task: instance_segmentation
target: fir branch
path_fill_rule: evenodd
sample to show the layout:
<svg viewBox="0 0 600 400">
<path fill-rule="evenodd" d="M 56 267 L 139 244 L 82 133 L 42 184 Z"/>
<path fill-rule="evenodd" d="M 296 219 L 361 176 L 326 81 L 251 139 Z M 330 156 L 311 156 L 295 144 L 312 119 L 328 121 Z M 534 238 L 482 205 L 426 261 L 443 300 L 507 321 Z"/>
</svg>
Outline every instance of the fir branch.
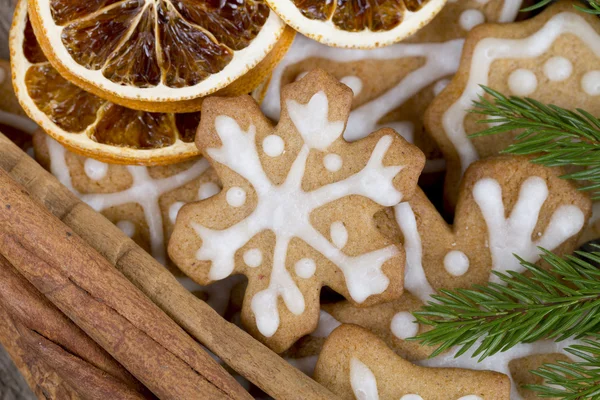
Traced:
<svg viewBox="0 0 600 400">
<path fill-rule="evenodd" d="M 529 343 L 542 339 L 553 339 L 558 341 L 571 337 L 579 338 L 600 330 L 600 270 L 592 263 L 600 263 L 600 252 L 576 252 L 579 257 L 571 256 L 560 257 L 542 249 L 542 257 L 551 267 L 550 272 L 519 258 L 521 264 L 530 273 L 530 277 L 510 270 L 505 274 L 494 272 L 504 284 L 489 283 L 485 286 L 477 285 L 472 289 L 442 290 L 440 295 L 431 296 L 438 302 L 430 302 L 414 315 L 418 322 L 434 328 L 411 339 L 420 341 L 423 345 L 438 346 L 431 356 L 433 357 L 454 346 L 460 346 L 459 356 L 478 343 L 474 356 L 483 359 L 498 352 L 505 351 L 522 342 Z"/>
<path fill-rule="evenodd" d="M 596 15 L 600 15 L 600 0 L 587 0 L 588 7 L 575 5 L 575 7 L 577 10 L 585 12 Z M 522 12 L 528 12 L 540 9 L 553 2 L 555 0 L 541 0 L 531 6 L 525 8 L 520 11 Z"/>
<path fill-rule="evenodd" d="M 600 335 L 594 334 L 595 340 L 585 339 L 580 342 L 583 344 L 571 346 L 565 350 L 583 361 L 559 361 L 553 364 L 545 364 L 537 370 L 532 371 L 532 373 L 543 378 L 545 383 L 544 385 L 527 385 L 524 387 L 536 391 L 540 397 L 546 397 L 559 398 L 563 400 L 569 400 L 598 399 L 600 396 L 600 344 L 598 341 Z"/>
<path fill-rule="evenodd" d="M 479 123 L 492 124 L 490 128 L 470 136 L 474 137 L 516 131 L 520 131 L 515 140 L 503 153 L 519 155 L 537 155 L 533 162 L 551 167 L 560 166 L 579 167 L 579 171 L 563 176 L 563 178 L 582 182 L 583 186 L 581 190 L 593 191 L 593 198 L 600 198 L 600 119 L 581 109 L 574 111 L 564 109 L 554 105 L 546 105 L 532 99 L 513 96 L 509 97 L 487 87 L 482 88 L 493 98 L 489 100 L 481 96 L 470 112 L 488 116 Z"/>
</svg>

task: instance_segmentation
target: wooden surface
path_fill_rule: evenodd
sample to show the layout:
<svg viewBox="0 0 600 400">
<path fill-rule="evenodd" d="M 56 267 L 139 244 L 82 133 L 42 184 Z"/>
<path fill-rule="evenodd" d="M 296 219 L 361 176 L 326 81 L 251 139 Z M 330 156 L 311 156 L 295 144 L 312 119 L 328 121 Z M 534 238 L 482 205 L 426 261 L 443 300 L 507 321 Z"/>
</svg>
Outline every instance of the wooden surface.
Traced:
<svg viewBox="0 0 600 400">
<path fill-rule="evenodd" d="M 26 400 L 35 399 L 35 397 L 1 345 L 0 346 L 0 400 Z M 4 59 L 8 59 L 9 55 L 8 44 L 8 30 L 9 30 L 13 7 L 17 0 L 0 0 L 0 58 Z"/>
</svg>

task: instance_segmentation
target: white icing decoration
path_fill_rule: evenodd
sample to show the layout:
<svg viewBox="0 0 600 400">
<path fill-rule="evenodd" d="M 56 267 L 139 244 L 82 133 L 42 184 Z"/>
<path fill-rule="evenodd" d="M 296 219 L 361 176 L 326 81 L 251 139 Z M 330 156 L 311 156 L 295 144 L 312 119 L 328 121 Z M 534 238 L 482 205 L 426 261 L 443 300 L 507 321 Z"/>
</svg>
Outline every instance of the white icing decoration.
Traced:
<svg viewBox="0 0 600 400">
<path fill-rule="evenodd" d="M 320 312 L 318 325 L 316 330 L 309 335 L 311 336 L 321 338 L 327 338 L 335 329 L 341 325 L 341 323 L 331 315 L 325 311 L 321 310 Z"/>
<path fill-rule="evenodd" d="M 600 95 L 600 71 L 595 70 L 586 73 L 582 78 L 581 85 L 583 89 L 588 95 L 592 96 L 596 96 Z"/>
<path fill-rule="evenodd" d="M 324 151 L 343 133 L 344 127 L 344 122 L 340 121 L 330 122 L 328 114 L 329 106 L 328 99 L 324 91 L 320 91 L 311 97 L 307 104 L 301 104 L 293 100 L 287 100 L 286 103 L 289 115 L 292 121 L 296 127 L 304 142 L 309 148 Z"/>
<path fill-rule="evenodd" d="M 364 196 L 383 206 L 393 206 L 402 200 L 402 194 L 393 187 L 393 179 L 403 166 L 383 166 L 383 159 L 394 139 L 388 135 L 379 139 L 366 166 L 359 172 L 343 180 L 323 186 L 311 192 L 302 191 L 302 182 L 307 161 L 311 148 L 323 150 L 340 136 L 344 125 L 342 121 L 332 123 L 328 121 L 328 99 L 322 91 L 312 97 L 308 104 L 299 104 L 294 101 L 287 101 L 287 107 L 299 133 L 306 142 L 299 151 L 285 181 L 279 187 L 273 184 L 264 171 L 259 159 L 255 142 L 256 130 L 252 124 L 245 133 L 233 118 L 225 116 L 215 117 L 215 129 L 222 142 L 222 148 L 210 148 L 206 151 L 215 161 L 227 167 L 247 180 L 255 190 L 257 201 L 255 209 L 249 216 L 227 229 L 213 230 L 192 221 L 191 225 L 202 240 L 202 245 L 195 255 L 198 260 L 208 260 L 213 262 L 208 276 L 213 280 L 223 279 L 234 271 L 234 253 L 257 234 L 266 230 L 274 231 L 276 237 L 271 274 L 268 287 L 255 295 L 251 301 L 251 308 L 255 316 L 258 329 L 266 337 L 272 336 L 279 327 L 278 296 L 282 297 L 287 308 L 295 315 L 303 314 L 305 307 L 304 297 L 286 268 L 287 248 L 291 239 L 297 237 L 321 254 L 340 269 L 344 275 L 349 294 L 355 302 L 362 303 L 370 296 L 384 292 L 389 284 L 389 279 L 381 270 L 385 262 L 398 254 L 398 249 L 394 245 L 355 257 L 347 256 L 334 246 L 310 224 L 309 216 L 313 210 L 350 195 Z"/>
<path fill-rule="evenodd" d="M 244 261 L 246 265 L 250 267 L 255 268 L 261 265 L 262 264 L 262 260 L 263 258 L 261 250 L 256 248 L 254 249 L 250 249 L 245 252 L 243 256 Z"/>
<path fill-rule="evenodd" d="M 459 18 L 459 22 L 461 27 L 466 31 L 470 31 L 476 26 L 485 23 L 485 18 L 484 14 L 480 11 L 475 9 L 469 9 L 462 12 Z"/>
<path fill-rule="evenodd" d="M 530 70 L 526 69 L 518 69 L 509 74 L 508 85 L 510 90 L 514 95 L 519 96 L 526 96 L 530 95 L 536 91 L 538 84 L 537 78 L 534 72 Z"/>
<path fill-rule="evenodd" d="M 184 202 L 178 201 L 179 202 L 174 202 L 169 208 L 169 209 L 168 213 L 170 222 L 173 224 L 176 222 L 177 216 L 180 210 L 185 204 Z"/>
<path fill-rule="evenodd" d="M 295 263 L 295 271 L 298 276 L 305 279 L 308 279 L 312 277 L 316 271 L 316 264 L 314 260 L 308 258 L 304 258 Z"/>
<path fill-rule="evenodd" d="M 390 328 L 393 334 L 399 339 L 403 340 L 417 335 L 419 329 L 419 325 L 417 324 L 415 319 L 410 312 L 403 311 L 395 314 L 391 321 Z"/>
<path fill-rule="evenodd" d="M 563 205 L 556 209 L 545 231 L 541 236 L 536 235 L 537 240 L 533 241 L 532 236 L 538 220 L 541 209 L 548 196 L 548 188 L 545 180 L 539 177 L 530 177 L 521 186 L 518 200 L 511 212 L 510 216 L 506 219 L 501 187 L 496 180 L 489 178 L 480 179 L 473 187 L 473 196 L 480 209 L 488 229 L 489 246 L 492 257 L 492 267 L 494 271 L 505 272 L 510 269 L 521 273 L 524 269 L 513 254 L 517 254 L 526 261 L 534 263 L 539 260 L 540 254 L 539 246 L 549 250 L 553 250 L 569 238 L 581 230 L 584 225 L 585 217 L 582 211 L 574 205 Z M 500 282 L 496 275 L 491 275 L 491 281 Z"/>
<path fill-rule="evenodd" d="M 244 205 L 246 201 L 246 194 L 245 190 L 239 187 L 231 187 L 226 194 L 226 200 L 229 205 L 233 207 L 240 207 Z"/>
<path fill-rule="evenodd" d="M 102 179 L 107 175 L 108 169 L 108 164 L 95 160 L 96 159 L 87 158 L 84 162 L 84 171 L 89 178 L 95 181 L 98 181 Z"/>
<path fill-rule="evenodd" d="M 218 194 L 221 190 L 219 186 L 216 183 L 212 182 L 207 182 L 203 184 L 199 187 L 198 194 L 198 199 L 200 200 L 204 200 L 214 196 L 214 195 Z"/>
<path fill-rule="evenodd" d="M 284 141 L 280 136 L 276 135 L 269 135 L 263 139 L 262 147 L 264 152 L 270 157 L 277 157 L 283 154 L 284 148 Z"/>
<path fill-rule="evenodd" d="M 557 38 L 566 33 L 571 33 L 585 42 L 596 55 L 600 58 L 600 37 L 584 18 L 572 12 L 563 12 L 553 16 L 542 28 L 529 37 L 521 39 L 504 39 L 488 37 L 482 40 L 475 47 L 471 61 L 471 68 L 468 82 L 460 98 L 447 109 L 442 118 L 443 127 L 449 139 L 458 153 L 463 173 L 470 164 L 479 159 L 477 152 L 473 144 L 467 136 L 464 124 L 465 119 L 475 100 L 484 93 L 480 85 L 488 85 L 491 66 L 496 59 L 528 59 L 538 57 L 547 52 Z"/>
<path fill-rule="evenodd" d="M 549 59 L 544 65 L 544 72 L 547 78 L 552 81 L 559 82 L 563 81 L 567 79 L 572 75 L 573 69 L 573 65 L 569 59 L 560 56 L 556 56 Z"/>
<path fill-rule="evenodd" d="M 450 83 L 452 81 L 446 78 L 444 79 L 442 79 L 436 82 L 433 87 L 433 91 L 435 96 L 439 95 Z"/>
<path fill-rule="evenodd" d="M 422 90 L 437 81 L 454 74 L 458 68 L 464 40 L 460 39 L 441 43 L 408 44 L 402 43 L 383 48 L 368 50 L 362 50 L 334 48 L 324 45 L 298 34 L 294 40 L 292 47 L 274 71 L 264 100 L 261 107 L 266 116 L 274 120 L 278 120 L 280 115 L 280 94 L 282 77 L 287 67 L 309 58 L 313 57 L 326 59 L 338 62 L 350 62 L 370 59 L 377 60 L 390 60 L 415 57 L 422 57 L 427 60 L 423 66 L 411 72 L 395 86 L 376 98 L 362 105 L 351 112 L 344 135 L 345 140 L 353 141 L 363 138 L 369 133 L 375 131 L 384 126 L 389 126 L 401 134 L 406 140 L 412 141 L 414 127 L 405 121 L 379 124 L 380 120 L 386 115 L 406 102 Z M 515 15 L 519 8 L 517 5 Z"/>
<path fill-rule="evenodd" d="M 361 79 L 359 77 L 355 76 L 345 76 L 340 79 L 340 82 L 346 85 L 352 90 L 355 97 L 359 95 L 361 92 L 363 87 L 363 83 Z"/>
<path fill-rule="evenodd" d="M 126 235 L 131 238 L 135 235 L 136 229 L 135 225 L 132 221 L 126 220 L 121 220 L 116 223 L 116 226 Z"/>
<path fill-rule="evenodd" d="M 199 285 L 190 278 L 186 277 L 178 277 L 177 279 L 182 286 L 190 292 L 199 291 L 206 293 L 208 298 L 207 298 L 206 303 L 218 313 L 219 315 L 224 316 L 230 303 L 230 299 L 232 290 L 235 286 L 245 281 L 245 277 L 238 275 L 228 277 L 228 278 L 211 284 L 206 286 Z"/>
<path fill-rule="evenodd" d="M 304 71 L 300 73 L 296 76 L 295 80 L 296 82 L 300 80 L 308 74 L 308 71 Z"/>
<path fill-rule="evenodd" d="M 344 248 L 347 243 L 348 239 L 348 232 L 343 222 L 339 221 L 335 221 L 337 222 L 332 223 L 330 227 L 330 234 L 333 244 L 340 250 Z"/>
<path fill-rule="evenodd" d="M 400 400 L 422 400 L 424 399 L 420 396 L 415 394 L 406 394 L 401 397 Z"/>
<path fill-rule="evenodd" d="M 149 174 L 147 167 L 131 166 L 126 167 L 132 178 L 132 185 L 127 189 L 121 192 L 101 194 L 82 194 L 73 187 L 70 171 L 66 161 L 66 151 L 64 147 L 47 135 L 46 139 L 51 162 L 51 173 L 64 185 L 68 188 L 83 201 L 99 212 L 108 208 L 130 203 L 137 203 L 143 208 L 144 217 L 149 229 L 151 254 L 162 264 L 166 263 L 164 236 L 164 229 L 161 210 L 159 204 L 159 200 L 162 195 L 186 184 L 202 175 L 210 167 L 206 159 L 201 159 L 196 162 L 188 169 L 172 176 L 161 179 L 153 179 Z"/>
<path fill-rule="evenodd" d="M 435 293 L 428 281 L 422 265 L 422 243 L 417 224 L 415 215 L 409 203 L 405 202 L 394 207 L 395 219 L 401 231 L 404 238 L 404 248 L 406 255 L 405 278 L 404 287 L 409 291 L 420 299 L 424 304 L 431 300 L 430 296 Z"/>
<path fill-rule="evenodd" d="M 366 365 L 356 358 L 352 358 L 350 362 L 350 381 L 353 392 L 357 400 L 379 400 L 376 378 L 373 373 Z"/>
<path fill-rule="evenodd" d="M 448 252 L 444 258 L 444 267 L 448 273 L 454 276 L 462 276 L 468 271 L 470 264 L 469 258 L 461 251 L 454 250 L 449 252 Z"/>
<path fill-rule="evenodd" d="M 511 389 L 510 400 L 524 400 L 518 391 L 518 385 L 515 384 L 510 373 L 509 362 L 513 360 L 519 359 L 533 355 L 560 353 L 572 358 L 564 349 L 569 346 L 577 343 L 577 341 L 571 340 L 566 340 L 558 343 L 550 340 L 546 340 L 528 344 L 521 343 L 517 345 L 505 352 L 500 352 L 479 361 L 480 356 L 472 357 L 480 342 L 475 343 L 466 353 L 455 359 L 459 346 L 434 358 L 417 361 L 416 364 L 427 367 L 444 368 L 458 368 L 478 370 L 489 370 L 499 372 L 507 375 L 511 380 Z M 478 400 L 477 397 L 466 398 L 470 400 Z"/>
<path fill-rule="evenodd" d="M 323 163 L 326 169 L 331 172 L 336 172 L 340 170 L 342 168 L 343 164 L 343 160 L 340 156 L 336 154 L 330 153 L 325 156 L 323 160 Z"/>
</svg>

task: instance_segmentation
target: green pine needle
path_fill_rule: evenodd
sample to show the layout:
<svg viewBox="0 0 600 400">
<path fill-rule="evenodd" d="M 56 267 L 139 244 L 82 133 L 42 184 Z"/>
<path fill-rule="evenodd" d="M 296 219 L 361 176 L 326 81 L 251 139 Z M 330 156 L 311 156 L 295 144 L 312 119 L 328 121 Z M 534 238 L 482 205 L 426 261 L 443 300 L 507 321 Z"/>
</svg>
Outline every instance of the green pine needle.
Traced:
<svg viewBox="0 0 600 400">
<path fill-rule="evenodd" d="M 571 400 L 596 399 L 600 398 L 600 349 L 599 334 L 594 334 L 595 340 L 585 339 L 581 341 L 582 345 L 573 345 L 566 350 L 583 361 L 571 362 L 559 361 L 554 364 L 546 364 L 531 373 L 543 378 L 546 384 L 542 385 L 526 385 L 525 387 L 537 392 L 538 396 L 543 397 L 559 398 L 563 400 Z"/>
<path fill-rule="evenodd" d="M 481 360 L 496 353 L 506 351 L 519 343 L 529 343 L 544 339 L 563 340 L 569 338 L 581 339 L 582 345 L 573 345 L 566 350 L 584 361 L 574 362 L 560 362 L 545 365 L 533 373 L 545 379 L 545 385 L 528 385 L 542 397 L 554 397 L 563 400 L 600 399 L 600 342 L 588 339 L 600 331 L 600 267 L 600 252 L 576 252 L 574 256 L 561 257 L 541 248 L 542 254 L 541 259 L 551 267 L 547 270 L 519 258 L 521 265 L 528 271 L 527 275 L 510 271 L 504 274 L 495 272 L 503 284 L 489 283 L 485 286 L 477 285 L 470 289 L 443 290 L 419 311 L 412 313 L 420 323 L 434 328 L 408 340 L 420 341 L 423 345 L 438 346 L 431 358 L 452 347 L 459 346 L 459 356 L 480 341 L 473 355 Z"/>
<path fill-rule="evenodd" d="M 563 178 L 578 181 L 582 186 L 581 190 L 591 191 L 593 199 L 600 199 L 600 119 L 581 109 L 574 111 L 564 109 L 554 105 L 546 105 L 532 99 L 513 96 L 509 97 L 487 87 L 482 87 L 491 97 L 491 101 L 481 96 L 470 112 L 488 116 L 479 123 L 492 125 L 493 126 L 471 136 L 473 137 L 519 131 L 514 141 L 503 153 L 519 155 L 536 155 L 532 162 L 551 167 L 561 166 L 566 167 L 577 167 L 577 171 L 563 176 Z"/>
<path fill-rule="evenodd" d="M 600 0 L 589 0 L 586 2 L 588 5 L 588 7 L 575 5 L 575 7 L 577 10 L 585 12 L 596 15 L 600 15 Z M 529 7 L 527 7 L 521 10 L 523 12 L 527 12 L 536 10 L 540 9 L 553 2 L 555 0 L 541 0 Z"/>
</svg>

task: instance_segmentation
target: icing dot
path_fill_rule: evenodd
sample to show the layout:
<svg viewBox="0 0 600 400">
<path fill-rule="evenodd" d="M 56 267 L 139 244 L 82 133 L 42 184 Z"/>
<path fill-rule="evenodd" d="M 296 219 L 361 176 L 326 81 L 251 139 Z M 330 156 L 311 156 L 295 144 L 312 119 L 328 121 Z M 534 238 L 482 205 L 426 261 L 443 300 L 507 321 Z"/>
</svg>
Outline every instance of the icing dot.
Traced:
<svg viewBox="0 0 600 400">
<path fill-rule="evenodd" d="M 406 394 L 399 399 L 402 400 L 422 400 L 424 399 L 420 396 L 416 394 Z"/>
<path fill-rule="evenodd" d="M 524 69 L 517 69 L 509 75 L 508 84 L 509 88 L 514 95 L 520 96 L 524 96 L 532 94 L 537 88 L 537 84 L 538 84 L 536 75 L 530 70 Z"/>
<path fill-rule="evenodd" d="M 327 170 L 331 172 L 335 172 L 339 171 L 342 167 L 343 163 L 342 157 L 336 154 L 328 154 L 324 157 L 323 161 L 324 165 Z"/>
<path fill-rule="evenodd" d="M 134 223 L 128 220 L 121 220 L 116 223 L 116 225 L 123 233 L 129 237 L 133 237 L 136 231 L 136 227 L 135 227 Z"/>
<path fill-rule="evenodd" d="M 314 274 L 316 270 L 316 266 L 315 261 L 309 258 L 304 258 L 295 263 L 295 271 L 298 276 L 305 279 L 311 278 Z"/>
<path fill-rule="evenodd" d="M 2 68 L 0 68 L 0 84 L 1 84 L 5 81 L 6 77 L 6 71 Z"/>
<path fill-rule="evenodd" d="M 265 137 L 262 143 L 263 150 L 268 156 L 273 157 L 278 157 L 283 153 L 284 149 L 284 143 L 283 139 L 279 136 L 275 135 L 270 135 Z"/>
<path fill-rule="evenodd" d="M 469 259 L 463 252 L 454 250 L 447 253 L 444 259 L 444 266 L 447 272 L 454 276 L 461 276 L 465 274 L 469 269 L 470 263 Z"/>
<path fill-rule="evenodd" d="M 227 203 L 233 207 L 240 207 L 245 204 L 246 198 L 246 194 L 245 190 L 239 187 L 231 187 L 227 192 L 226 197 Z"/>
<path fill-rule="evenodd" d="M 548 79 L 559 82 L 568 79 L 571 75 L 573 70 L 573 66 L 571 62 L 567 59 L 563 57 L 551 57 L 544 65 L 544 72 Z"/>
<path fill-rule="evenodd" d="M 433 89 L 434 95 L 436 96 L 438 95 L 449 85 L 450 81 L 449 79 L 441 79 L 434 84 Z"/>
<path fill-rule="evenodd" d="M 254 248 L 255 249 L 250 249 L 245 252 L 243 256 L 244 262 L 250 267 L 255 268 L 261 265 L 262 263 L 262 254 L 261 250 Z"/>
<path fill-rule="evenodd" d="M 583 76 L 581 83 L 583 89 L 588 95 L 592 96 L 596 96 L 600 95 L 600 70 L 595 70 L 587 73 Z"/>
<path fill-rule="evenodd" d="M 184 205 L 186 203 L 178 201 L 172 204 L 169 208 L 168 215 L 169 215 L 169 219 L 173 225 L 176 221 L 177 216 L 180 210 Z"/>
<path fill-rule="evenodd" d="M 339 221 L 335 221 L 337 222 L 332 223 L 330 227 L 330 235 L 333 243 L 338 249 L 342 249 L 346 244 L 348 240 L 348 232 L 343 222 Z"/>
<path fill-rule="evenodd" d="M 340 82 L 344 84 L 350 88 L 353 92 L 355 97 L 359 95 L 362 90 L 363 86 L 363 82 L 362 81 L 359 77 L 355 76 L 345 76 L 340 79 Z"/>
<path fill-rule="evenodd" d="M 106 176 L 108 169 L 108 164 L 89 158 L 84 161 L 84 171 L 89 178 L 95 181 L 101 180 Z"/>
<path fill-rule="evenodd" d="M 220 188 L 219 187 L 216 183 L 212 182 L 208 182 L 201 185 L 198 191 L 198 199 L 200 200 L 204 200 L 209 198 L 219 193 L 220 192 Z"/>
<path fill-rule="evenodd" d="M 403 311 L 395 314 L 391 322 L 390 328 L 392 332 L 396 337 L 400 339 L 404 339 L 415 336 L 418 333 L 419 325 L 415 323 L 415 319 L 410 312 Z"/>
<path fill-rule="evenodd" d="M 472 30 L 475 26 L 479 25 L 485 22 L 485 16 L 481 11 L 473 9 L 468 9 L 463 12 L 460 16 L 459 21 L 460 25 L 464 30 L 468 31 Z"/>
</svg>

